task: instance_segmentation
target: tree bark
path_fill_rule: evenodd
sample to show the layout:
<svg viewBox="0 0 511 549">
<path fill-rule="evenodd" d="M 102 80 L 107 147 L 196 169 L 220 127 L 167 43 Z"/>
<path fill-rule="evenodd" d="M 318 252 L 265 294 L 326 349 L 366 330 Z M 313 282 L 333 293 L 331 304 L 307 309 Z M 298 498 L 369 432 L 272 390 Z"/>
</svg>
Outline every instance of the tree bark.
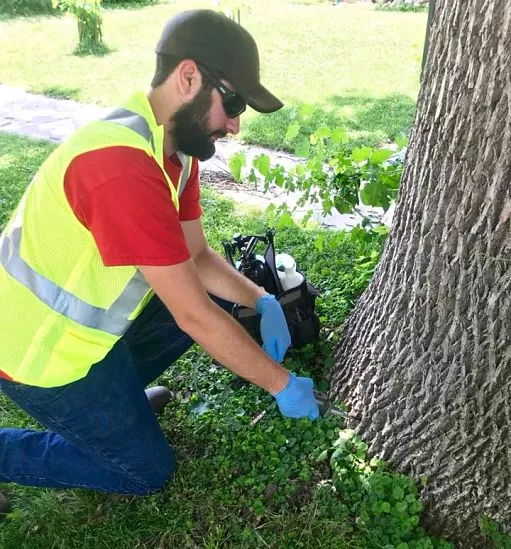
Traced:
<svg viewBox="0 0 511 549">
<path fill-rule="evenodd" d="M 507 531 L 511 530 L 511 234 L 511 6 L 508 0 L 437 0 L 429 51 L 393 225 L 375 276 L 346 323 L 335 356 L 331 396 L 349 403 L 352 413 L 351 425 L 364 437 L 373 452 L 415 478 L 428 477 L 423 495 L 427 525 L 433 532 L 458 540 L 460 547 L 478 548 L 490 546 L 479 534 L 478 520 L 485 515 L 497 520 Z"/>
</svg>

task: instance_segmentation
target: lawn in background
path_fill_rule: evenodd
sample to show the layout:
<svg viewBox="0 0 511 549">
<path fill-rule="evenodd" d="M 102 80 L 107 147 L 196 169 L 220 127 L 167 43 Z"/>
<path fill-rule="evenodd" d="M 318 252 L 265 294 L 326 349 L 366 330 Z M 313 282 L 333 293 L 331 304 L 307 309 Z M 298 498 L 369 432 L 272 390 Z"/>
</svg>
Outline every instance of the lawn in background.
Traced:
<svg viewBox="0 0 511 549">
<path fill-rule="evenodd" d="M 241 22 L 256 38 L 260 51 L 263 82 L 289 106 L 313 103 L 317 109 L 313 122 L 339 123 L 358 136 L 378 141 L 408 130 L 412 120 L 419 83 L 420 66 L 425 33 L 426 14 L 375 11 L 372 4 L 352 4 L 308 3 L 279 0 L 259 0 L 241 11 Z M 79 57 L 72 55 L 76 40 L 76 21 L 67 17 L 17 18 L 0 22 L 0 82 L 41 93 L 109 106 L 116 105 L 134 89 L 147 89 L 154 67 L 154 48 L 164 22 L 171 14 L 187 8 L 212 6 L 210 2 L 170 1 L 158 5 L 132 9 L 104 9 L 104 39 L 113 52 L 101 57 Z M 270 117 L 258 115 L 249 110 L 241 125 L 246 139 L 279 148 L 290 116 L 289 110 Z"/>
</svg>

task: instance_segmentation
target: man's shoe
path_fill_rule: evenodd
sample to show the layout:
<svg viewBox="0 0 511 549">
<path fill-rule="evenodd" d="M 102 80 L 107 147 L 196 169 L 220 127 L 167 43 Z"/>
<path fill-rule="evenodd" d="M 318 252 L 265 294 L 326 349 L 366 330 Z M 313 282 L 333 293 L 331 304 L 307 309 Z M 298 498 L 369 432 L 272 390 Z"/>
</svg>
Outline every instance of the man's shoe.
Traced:
<svg viewBox="0 0 511 549">
<path fill-rule="evenodd" d="M 173 398 L 173 394 L 170 390 L 165 387 L 161 386 L 156 386 L 145 389 L 145 393 L 152 409 L 155 414 L 159 414 L 163 412 L 165 405 Z"/>
</svg>

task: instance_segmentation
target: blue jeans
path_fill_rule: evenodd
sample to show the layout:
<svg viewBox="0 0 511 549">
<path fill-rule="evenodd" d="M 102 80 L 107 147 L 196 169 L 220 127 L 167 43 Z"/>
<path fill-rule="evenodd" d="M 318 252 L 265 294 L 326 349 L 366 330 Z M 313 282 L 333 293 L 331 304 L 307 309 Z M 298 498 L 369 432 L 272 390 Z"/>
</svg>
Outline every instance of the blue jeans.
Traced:
<svg viewBox="0 0 511 549">
<path fill-rule="evenodd" d="M 0 429 L 0 482 L 13 482 L 23 485 L 64 488 L 85 488 L 108 492 L 143 495 L 160 489 L 173 473 L 175 466 L 174 455 L 159 426 L 144 392 L 144 388 L 161 374 L 192 345 L 193 340 L 180 329 L 162 302 L 155 295 L 125 334 L 102 361 L 94 365 L 85 378 L 58 388 L 39 388 L 0 379 L 0 387 L 9 398 L 14 401 L 47 429 L 43 431 L 9 428 Z M 230 310 L 232 303 L 213 298 L 223 309 Z"/>
</svg>

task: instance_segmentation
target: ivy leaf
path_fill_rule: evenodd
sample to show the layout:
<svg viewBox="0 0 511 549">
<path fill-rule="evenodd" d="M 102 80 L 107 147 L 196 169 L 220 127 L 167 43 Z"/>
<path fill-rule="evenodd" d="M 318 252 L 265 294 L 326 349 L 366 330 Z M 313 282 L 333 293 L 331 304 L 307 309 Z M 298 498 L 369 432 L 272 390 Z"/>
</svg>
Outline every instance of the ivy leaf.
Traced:
<svg viewBox="0 0 511 549">
<path fill-rule="evenodd" d="M 253 159 L 253 166 L 265 177 L 269 176 L 270 164 L 270 159 L 268 155 L 264 154 L 260 154 Z"/>
<path fill-rule="evenodd" d="M 210 406 L 207 402 L 203 401 L 200 401 L 192 407 L 192 412 L 201 415 L 205 413 L 210 410 Z"/>
<path fill-rule="evenodd" d="M 339 447 L 335 449 L 330 458 L 330 464 L 333 465 L 339 457 L 343 456 L 344 452 L 344 447 Z"/>
<path fill-rule="evenodd" d="M 351 154 L 351 158 L 355 163 L 359 163 L 364 161 L 368 159 L 371 153 L 371 148 L 367 147 L 363 147 L 359 148 L 354 148 Z"/>
<path fill-rule="evenodd" d="M 365 205 L 376 207 L 382 207 L 386 210 L 390 207 L 390 200 L 388 195 L 387 188 L 376 181 L 367 183 L 361 190 L 360 193 L 360 197 L 362 201 Z"/>
<path fill-rule="evenodd" d="M 285 137 L 285 141 L 292 141 L 297 137 L 300 130 L 300 124 L 296 121 L 294 121 L 288 126 Z"/>
<path fill-rule="evenodd" d="M 400 501 L 404 499 L 404 491 L 401 487 L 397 486 L 393 488 L 392 495 L 393 499 L 397 501 Z"/>
<path fill-rule="evenodd" d="M 391 506 L 389 502 L 385 501 L 383 501 L 381 505 L 381 508 L 384 513 L 390 513 L 391 509 Z"/>
<path fill-rule="evenodd" d="M 327 459 L 328 457 L 328 450 L 323 450 L 316 459 L 317 462 L 323 461 Z"/>
<path fill-rule="evenodd" d="M 370 163 L 378 165 L 382 163 L 392 155 L 393 153 L 391 150 L 387 149 L 377 149 L 370 155 L 369 160 Z"/>
<path fill-rule="evenodd" d="M 241 180 L 241 170 L 246 164 L 245 154 L 241 151 L 237 152 L 228 159 L 228 165 L 231 172 L 233 176 L 237 181 Z"/>
</svg>

